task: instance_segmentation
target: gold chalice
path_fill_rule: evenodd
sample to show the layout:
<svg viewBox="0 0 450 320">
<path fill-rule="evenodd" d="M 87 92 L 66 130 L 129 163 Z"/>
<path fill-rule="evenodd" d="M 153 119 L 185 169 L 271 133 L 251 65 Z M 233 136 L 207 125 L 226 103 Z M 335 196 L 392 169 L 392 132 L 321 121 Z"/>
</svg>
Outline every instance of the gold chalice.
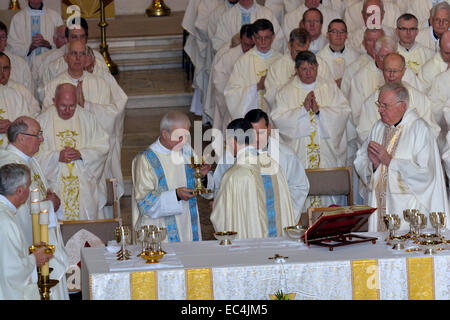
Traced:
<svg viewBox="0 0 450 320">
<path fill-rule="evenodd" d="M 136 241 L 137 243 L 141 243 L 141 252 L 136 256 L 139 257 L 145 253 L 146 243 L 146 237 L 148 230 L 148 226 L 144 226 L 146 225 L 142 226 L 138 229 L 135 231 Z"/>
<path fill-rule="evenodd" d="M 166 239 L 167 235 L 167 229 L 164 227 L 158 227 L 157 229 L 161 234 L 161 239 L 158 244 L 157 247 L 157 252 L 160 253 L 165 254 L 167 253 L 163 250 L 162 249 L 161 243 Z"/>
<path fill-rule="evenodd" d="M 304 227 L 300 225 L 296 225 L 294 226 L 290 226 L 284 227 L 284 230 L 288 237 L 293 240 L 298 242 L 302 242 L 303 241 L 301 237 L 304 235 L 308 228 Z"/>
<path fill-rule="evenodd" d="M 220 240 L 220 245 L 232 245 L 231 240 L 233 240 L 236 238 L 237 234 L 237 232 L 231 231 L 225 231 L 223 232 L 215 232 L 214 235 L 217 240 Z"/>
<path fill-rule="evenodd" d="M 431 225 L 435 228 L 436 232 L 437 237 L 441 236 L 441 230 L 445 228 L 446 224 L 446 214 L 443 212 L 431 212 L 430 215 L 430 219 Z"/>
<path fill-rule="evenodd" d="M 418 211 L 414 213 L 412 217 L 412 224 L 415 231 L 415 235 L 416 239 L 420 237 L 421 231 L 421 230 L 426 228 L 427 224 L 427 217 L 423 214 Z"/>
<path fill-rule="evenodd" d="M 410 230 L 408 234 L 409 238 L 414 238 L 414 233 L 412 217 L 418 210 L 414 209 L 405 209 L 407 210 L 403 210 L 403 217 L 405 221 L 409 224 L 410 228 Z"/>
<path fill-rule="evenodd" d="M 395 214 L 387 214 L 383 216 L 383 220 L 386 226 L 386 227 L 389 231 L 389 235 L 387 239 L 385 240 L 388 241 L 392 239 L 392 238 L 396 236 L 394 232 L 400 228 L 400 224 L 401 222 L 399 216 Z"/>
<path fill-rule="evenodd" d="M 130 254 L 128 250 L 126 248 L 126 244 L 130 244 L 130 235 L 129 228 L 126 226 L 120 226 L 115 228 L 115 234 L 117 243 L 122 245 L 122 247 L 117 253 L 117 260 L 129 260 L 130 258 Z"/>
<path fill-rule="evenodd" d="M 195 171 L 194 176 L 196 181 L 196 185 L 193 192 L 194 195 L 206 194 L 211 193 L 211 190 L 205 188 L 201 180 L 202 179 L 202 175 L 200 171 L 201 167 L 205 164 L 205 160 L 201 157 L 201 161 L 197 161 L 195 157 L 191 157 L 191 162 L 189 166 Z"/>
</svg>

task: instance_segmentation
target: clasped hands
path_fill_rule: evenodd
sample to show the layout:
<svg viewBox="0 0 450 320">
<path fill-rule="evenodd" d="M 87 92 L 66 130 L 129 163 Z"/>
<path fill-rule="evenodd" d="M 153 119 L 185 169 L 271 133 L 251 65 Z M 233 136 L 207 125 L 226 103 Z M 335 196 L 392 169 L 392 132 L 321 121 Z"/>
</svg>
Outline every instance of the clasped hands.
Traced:
<svg viewBox="0 0 450 320">
<path fill-rule="evenodd" d="M 81 160 L 81 154 L 77 149 L 70 147 L 66 146 L 63 150 L 60 151 L 59 162 L 68 163 L 69 163 L 76 160 Z"/>
<path fill-rule="evenodd" d="M 374 141 L 370 141 L 367 148 L 368 156 L 373 166 L 373 170 L 376 170 L 380 164 L 383 164 L 387 166 L 390 164 L 392 157 L 382 145 Z"/>
<path fill-rule="evenodd" d="M 185 187 L 181 187 L 176 189 L 176 193 L 179 199 L 182 200 L 187 201 L 196 195 L 193 194 L 193 189 L 192 189 Z M 204 178 L 211 169 L 211 165 L 209 164 L 205 164 L 200 168 L 200 172 L 203 178 Z"/>
<path fill-rule="evenodd" d="M 0 134 L 4 134 L 8 132 L 7 131 L 11 123 L 11 121 L 7 119 L 0 119 Z"/>
<path fill-rule="evenodd" d="M 49 41 L 45 40 L 42 34 L 37 34 L 32 37 L 32 42 L 30 46 L 29 51 L 30 53 L 35 49 L 39 47 L 51 48 Z"/>
<path fill-rule="evenodd" d="M 309 112 L 311 110 L 315 113 L 317 113 L 319 110 L 319 106 L 318 106 L 314 92 L 315 91 L 310 91 L 305 98 L 303 106 L 304 106 L 305 110 Z"/>
</svg>

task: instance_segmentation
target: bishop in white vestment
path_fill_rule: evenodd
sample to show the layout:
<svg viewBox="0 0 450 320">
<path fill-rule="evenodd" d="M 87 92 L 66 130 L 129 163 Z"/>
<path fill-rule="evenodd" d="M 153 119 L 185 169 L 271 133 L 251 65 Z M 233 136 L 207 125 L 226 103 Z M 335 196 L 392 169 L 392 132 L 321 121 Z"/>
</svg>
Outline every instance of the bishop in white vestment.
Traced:
<svg viewBox="0 0 450 320">
<path fill-rule="evenodd" d="M 382 219 L 385 214 L 394 213 L 401 216 L 404 209 L 417 209 L 428 217 L 430 212 L 448 212 L 448 201 L 440 156 L 435 136 L 423 119 L 419 117 L 414 108 L 408 108 L 408 92 L 400 83 L 390 83 L 381 88 L 378 100 L 382 107 L 380 111 L 381 119 L 376 122 L 371 131 L 367 140 L 358 151 L 354 165 L 359 176 L 368 190 L 368 205 L 378 209 L 369 217 L 369 232 L 382 231 L 386 229 Z M 402 218 L 400 230 L 406 230 L 410 227 Z M 428 227 L 432 227 L 428 219 L 427 219 Z"/>
</svg>

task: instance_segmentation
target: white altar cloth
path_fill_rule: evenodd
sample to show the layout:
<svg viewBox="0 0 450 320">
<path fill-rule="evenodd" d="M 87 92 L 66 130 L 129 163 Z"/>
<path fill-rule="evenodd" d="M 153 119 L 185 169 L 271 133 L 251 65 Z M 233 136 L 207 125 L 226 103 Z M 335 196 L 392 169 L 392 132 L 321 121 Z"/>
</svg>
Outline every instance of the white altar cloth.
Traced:
<svg viewBox="0 0 450 320">
<path fill-rule="evenodd" d="M 267 300 L 269 295 L 281 290 L 287 293 L 296 293 L 295 299 L 312 299 L 345 300 L 365 298 L 405 300 L 412 299 L 450 299 L 450 250 L 443 250 L 432 256 L 424 255 L 422 251 L 410 252 L 392 250 L 385 242 L 386 233 L 361 233 L 361 235 L 378 236 L 376 245 L 369 242 L 339 247 L 330 252 L 327 248 L 312 245 L 309 249 L 304 244 L 291 241 L 285 238 L 234 240 L 232 246 L 220 246 L 218 241 L 189 242 L 162 245 L 164 250 L 173 252 L 183 267 L 166 267 L 153 270 L 137 269 L 111 273 L 105 260 L 105 248 L 83 248 L 81 252 L 82 268 L 82 289 L 83 299 L 106 300 L 113 299 L 126 300 L 147 298 L 139 294 L 147 288 L 136 277 L 154 276 L 151 290 L 153 299 L 168 300 L 210 299 L 225 300 Z M 285 257 L 284 263 L 278 263 L 271 259 L 276 254 Z M 159 261 L 164 264 L 168 256 Z"/>
</svg>

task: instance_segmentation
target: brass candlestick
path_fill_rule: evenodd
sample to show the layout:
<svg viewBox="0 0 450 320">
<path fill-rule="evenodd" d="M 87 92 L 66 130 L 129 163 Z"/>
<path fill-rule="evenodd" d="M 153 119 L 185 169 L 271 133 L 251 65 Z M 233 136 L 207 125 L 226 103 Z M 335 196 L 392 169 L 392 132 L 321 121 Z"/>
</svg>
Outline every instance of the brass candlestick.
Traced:
<svg viewBox="0 0 450 320">
<path fill-rule="evenodd" d="M 16 0 L 10 0 L 10 2 L 8 8 L 10 10 L 21 10 L 19 2 Z"/>
<path fill-rule="evenodd" d="M 41 300 L 50 300 L 50 296 L 51 292 L 50 289 L 55 286 L 59 283 L 59 281 L 54 279 L 50 279 L 49 275 L 45 276 L 42 275 L 41 271 L 41 267 L 37 268 L 38 275 L 38 279 L 37 286 L 38 284 Z M 55 250 L 55 246 L 53 245 L 45 245 L 46 249 L 45 249 L 44 253 L 49 254 L 54 254 Z M 36 249 L 43 247 L 39 245 L 33 245 L 29 247 L 29 253 L 32 254 Z M 50 268 L 49 270 L 50 274 L 53 270 L 54 269 Z"/>
<path fill-rule="evenodd" d="M 171 11 L 164 2 L 164 0 L 153 0 L 152 4 L 150 6 L 146 11 L 147 16 L 151 17 L 154 16 L 166 16 L 170 15 Z"/>
<path fill-rule="evenodd" d="M 193 170 L 194 168 L 194 176 L 196 181 L 196 185 L 193 192 L 194 195 L 206 194 L 211 193 L 211 190 L 205 188 L 201 180 L 202 179 L 202 175 L 200 172 L 201 167 L 205 164 L 203 157 L 200 164 L 195 159 L 195 157 L 191 157 L 191 164 L 189 165 Z"/>
<path fill-rule="evenodd" d="M 118 75 L 119 73 L 118 67 L 112 60 L 109 54 L 108 50 L 108 46 L 106 40 L 106 28 L 108 24 L 105 19 L 105 15 L 104 0 L 101 0 L 100 3 L 101 14 L 100 17 L 100 23 L 98 24 L 101 29 L 101 43 L 99 49 L 100 52 L 104 58 L 105 61 L 112 75 Z"/>
</svg>

